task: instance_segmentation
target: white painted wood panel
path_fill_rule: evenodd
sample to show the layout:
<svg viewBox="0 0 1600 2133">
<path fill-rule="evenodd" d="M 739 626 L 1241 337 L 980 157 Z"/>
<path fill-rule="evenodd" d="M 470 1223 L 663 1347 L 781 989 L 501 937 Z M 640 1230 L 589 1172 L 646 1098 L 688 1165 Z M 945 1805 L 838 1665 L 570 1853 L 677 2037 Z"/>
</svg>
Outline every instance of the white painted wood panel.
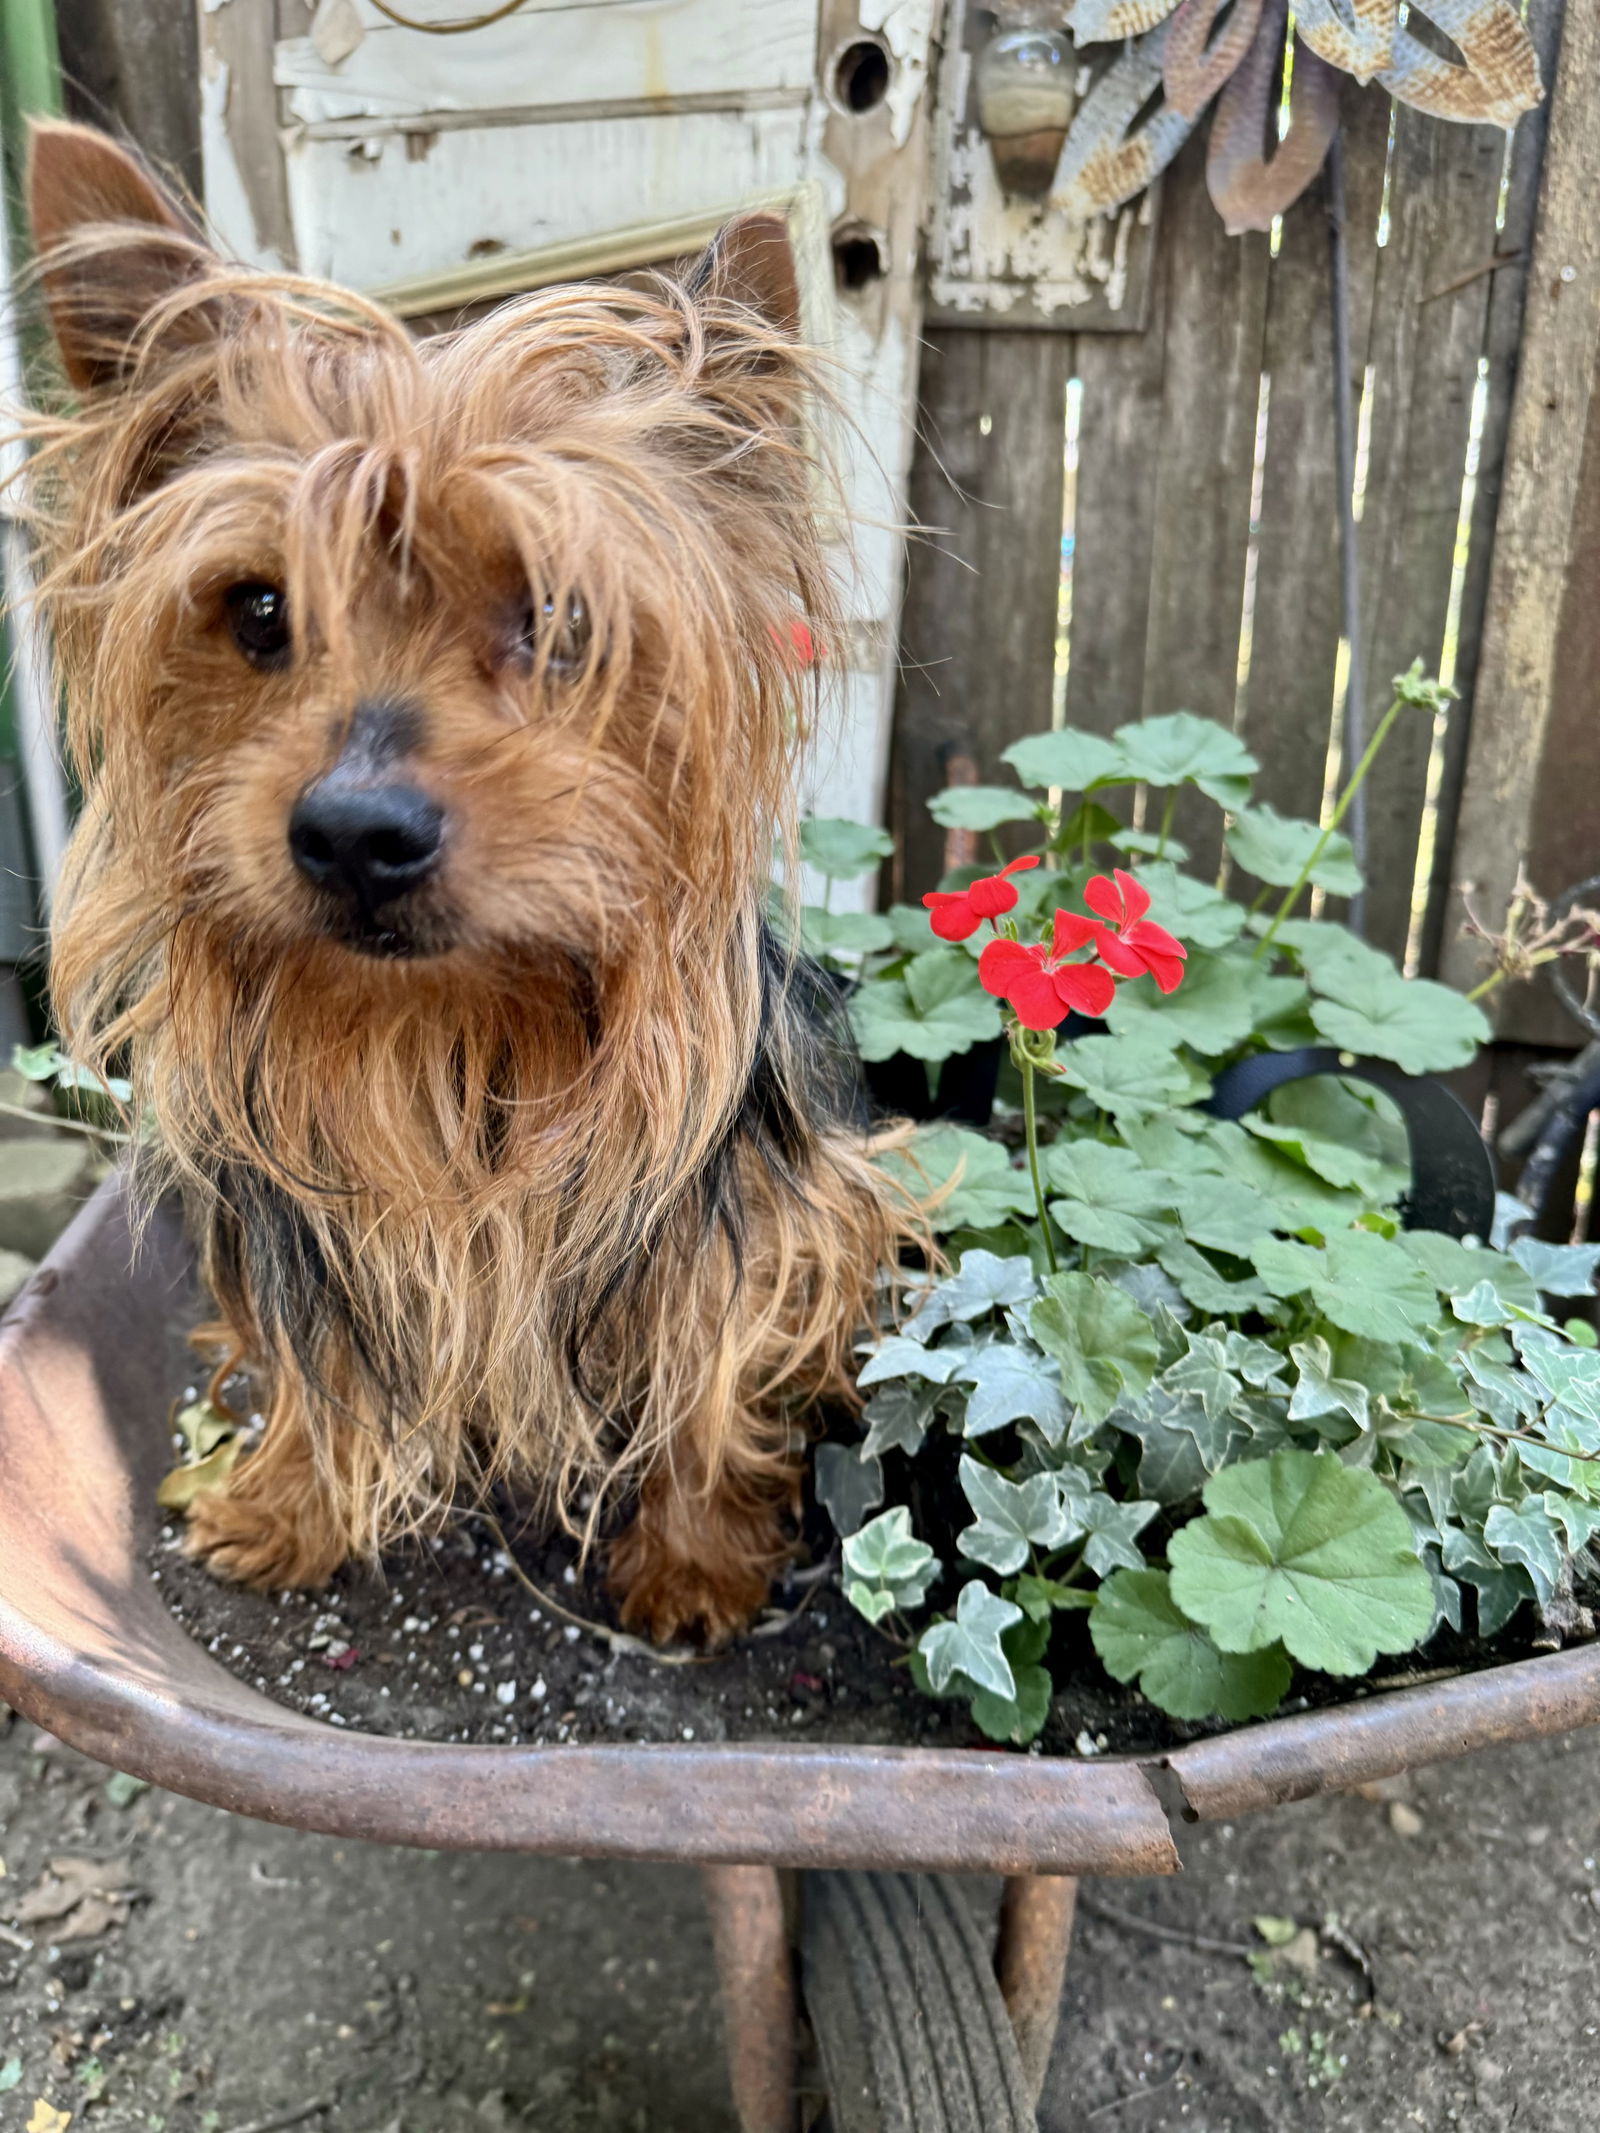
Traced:
<svg viewBox="0 0 1600 2133">
<path fill-rule="evenodd" d="M 522 251 L 641 221 L 642 213 L 662 221 L 731 211 L 750 195 L 794 184 L 800 167 L 806 121 L 801 109 L 556 121 L 535 126 L 454 129 L 426 137 L 422 154 L 398 134 L 379 135 L 356 143 L 302 136 L 288 148 L 286 163 L 293 220 L 302 270 L 366 289 L 506 251 Z"/>
<path fill-rule="evenodd" d="M 768 97 L 803 102 L 812 85 L 816 48 L 815 0 L 646 0 L 622 0 L 603 6 L 569 4 L 516 14 L 471 35 L 427 39 L 390 22 L 368 4 L 355 0 L 366 34 L 350 54 L 329 66 L 310 36 L 285 40 L 276 46 L 274 73 L 292 119 L 318 126 L 373 119 L 394 122 L 428 116 L 554 109 L 570 105 L 725 101 L 734 106 Z"/>
</svg>

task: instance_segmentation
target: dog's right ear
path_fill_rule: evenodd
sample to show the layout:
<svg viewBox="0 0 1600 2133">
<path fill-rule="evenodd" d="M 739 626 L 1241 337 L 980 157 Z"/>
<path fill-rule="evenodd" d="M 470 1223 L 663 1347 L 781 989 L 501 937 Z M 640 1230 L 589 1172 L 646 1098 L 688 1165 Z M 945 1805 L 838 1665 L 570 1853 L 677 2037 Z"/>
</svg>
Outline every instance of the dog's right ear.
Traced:
<svg viewBox="0 0 1600 2133">
<path fill-rule="evenodd" d="M 157 305 L 215 263 L 201 236 L 177 202 L 130 152 L 93 128 L 52 121 L 31 124 L 27 179 L 28 207 L 49 315 L 66 375 L 84 393 L 116 384 L 128 370 L 139 327 Z"/>
</svg>

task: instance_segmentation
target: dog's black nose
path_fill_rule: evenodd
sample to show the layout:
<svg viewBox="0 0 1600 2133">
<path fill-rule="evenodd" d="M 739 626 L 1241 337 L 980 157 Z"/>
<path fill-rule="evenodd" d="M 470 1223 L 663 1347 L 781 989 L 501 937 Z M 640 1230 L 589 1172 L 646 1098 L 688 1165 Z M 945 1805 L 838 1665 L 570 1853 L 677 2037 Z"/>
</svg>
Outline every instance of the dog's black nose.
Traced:
<svg viewBox="0 0 1600 2133">
<path fill-rule="evenodd" d="M 420 790 L 404 784 L 357 785 L 335 775 L 321 781 L 301 796 L 291 814 L 287 839 L 295 865 L 315 885 L 352 897 L 366 910 L 393 901 L 420 887 L 437 870 L 443 846 L 444 812 Z"/>
</svg>

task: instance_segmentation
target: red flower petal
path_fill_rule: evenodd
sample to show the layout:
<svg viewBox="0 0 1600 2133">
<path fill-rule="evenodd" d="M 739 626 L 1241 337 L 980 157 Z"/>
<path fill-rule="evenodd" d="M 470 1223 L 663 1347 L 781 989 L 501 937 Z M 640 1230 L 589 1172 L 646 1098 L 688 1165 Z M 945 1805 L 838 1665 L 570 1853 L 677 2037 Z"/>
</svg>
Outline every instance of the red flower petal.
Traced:
<svg viewBox="0 0 1600 2133">
<path fill-rule="evenodd" d="M 979 914 L 973 911 L 966 893 L 933 891 L 923 895 L 923 904 L 930 911 L 930 928 L 939 938 L 953 942 L 965 941 L 977 930 L 981 920 Z"/>
<path fill-rule="evenodd" d="M 1115 981 L 1108 971 L 1090 964 L 1065 966 L 1057 969 L 1052 974 L 1057 993 L 1069 1008 L 1088 1016 L 1101 1017 L 1109 1007 L 1115 994 Z"/>
<path fill-rule="evenodd" d="M 1037 969 L 1027 974 L 1019 973 L 1008 987 L 1006 997 L 1022 1024 L 1031 1030 L 1042 1031 L 1056 1028 L 1064 1019 L 1072 1003 L 1059 990 L 1059 978 L 1076 973 L 1061 972 L 1053 973 Z"/>
<path fill-rule="evenodd" d="M 1084 892 L 1085 902 L 1104 919 L 1117 926 L 1124 922 L 1125 914 L 1123 900 L 1111 881 L 1102 875 L 1089 879 Z"/>
<path fill-rule="evenodd" d="M 1152 954 L 1147 957 L 1147 967 L 1161 992 L 1165 994 L 1174 991 L 1181 982 L 1185 973 L 1184 962 L 1178 958 Z"/>
<path fill-rule="evenodd" d="M 981 919 L 992 918 L 1009 911 L 1018 903 L 1018 893 L 1014 886 L 999 875 L 980 878 L 972 883 L 966 893 L 971 908 Z"/>
<path fill-rule="evenodd" d="M 1029 855 L 1017 858 L 1007 864 L 1001 871 L 1003 877 L 1021 871 L 1029 870 L 1042 864 L 1039 855 Z"/>
<path fill-rule="evenodd" d="M 1182 959 L 1186 958 L 1186 948 L 1168 931 L 1153 921 L 1141 919 L 1126 928 L 1123 937 L 1130 947 L 1146 952 Z"/>
<path fill-rule="evenodd" d="M 1151 899 L 1149 893 L 1134 876 L 1119 868 L 1114 868 L 1116 884 L 1121 893 L 1126 916 L 1125 923 L 1141 920 L 1150 907 Z"/>
<path fill-rule="evenodd" d="M 1144 974 L 1148 967 L 1145 956 L 1111 931 L 1103 935 L 1097 951 L 1100 959 L 1109 969 L 1126 978 L 1133 978 Z"/>
<path fill-rule="evenodd" d="M 1052 958 L 1058 961 L 1086 945 L 1095 944 L 1097 953 L 1106 931 L 1099 921 L 1059 909 L 1054 914 L 1052 948 Z"/>
<path fill-rule="evenodd" d="M 1013 979 L 1019 977 L 1025 982 L 1030 972 L 1041 971 L 1044 953 L 1042 946 L 1028 947 L 1020 943 L 1004 939 L 997 939 L 985 945 L 979 960 L 979 975 L 982 986 L 993 995 L 1003 998 L 1009 992 Z"/>
</svg>

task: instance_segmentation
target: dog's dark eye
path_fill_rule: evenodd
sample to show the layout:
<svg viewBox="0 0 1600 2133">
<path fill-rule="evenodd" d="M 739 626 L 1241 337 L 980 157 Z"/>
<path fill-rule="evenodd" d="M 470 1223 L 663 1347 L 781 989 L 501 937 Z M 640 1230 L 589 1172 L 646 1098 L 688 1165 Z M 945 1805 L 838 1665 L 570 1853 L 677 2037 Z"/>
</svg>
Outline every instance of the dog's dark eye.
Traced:
<svg viewBox="0 0 1600 2133">
<path fill-rule="evenodd" d="M 250 664 L 268 672 L 286 665 L 292 650 L 287 598 L 281 589 L 266 582 L 250 581 L 231 586 L 223 597 L 228 626 L 239 651 Z"/>
<path fill-rule="evenodd" d="M 579 670 L 589 647 L 590 626 L 587 608 L 580 595 L 573 591 L 566 598 L 563 610 L 558 611 L 558 601 L 554 594 L 528 600 L 517 625 L 515 656 L 528 671 L 541 659 L 547 673 L 565 677 Z"/>
</svg>

